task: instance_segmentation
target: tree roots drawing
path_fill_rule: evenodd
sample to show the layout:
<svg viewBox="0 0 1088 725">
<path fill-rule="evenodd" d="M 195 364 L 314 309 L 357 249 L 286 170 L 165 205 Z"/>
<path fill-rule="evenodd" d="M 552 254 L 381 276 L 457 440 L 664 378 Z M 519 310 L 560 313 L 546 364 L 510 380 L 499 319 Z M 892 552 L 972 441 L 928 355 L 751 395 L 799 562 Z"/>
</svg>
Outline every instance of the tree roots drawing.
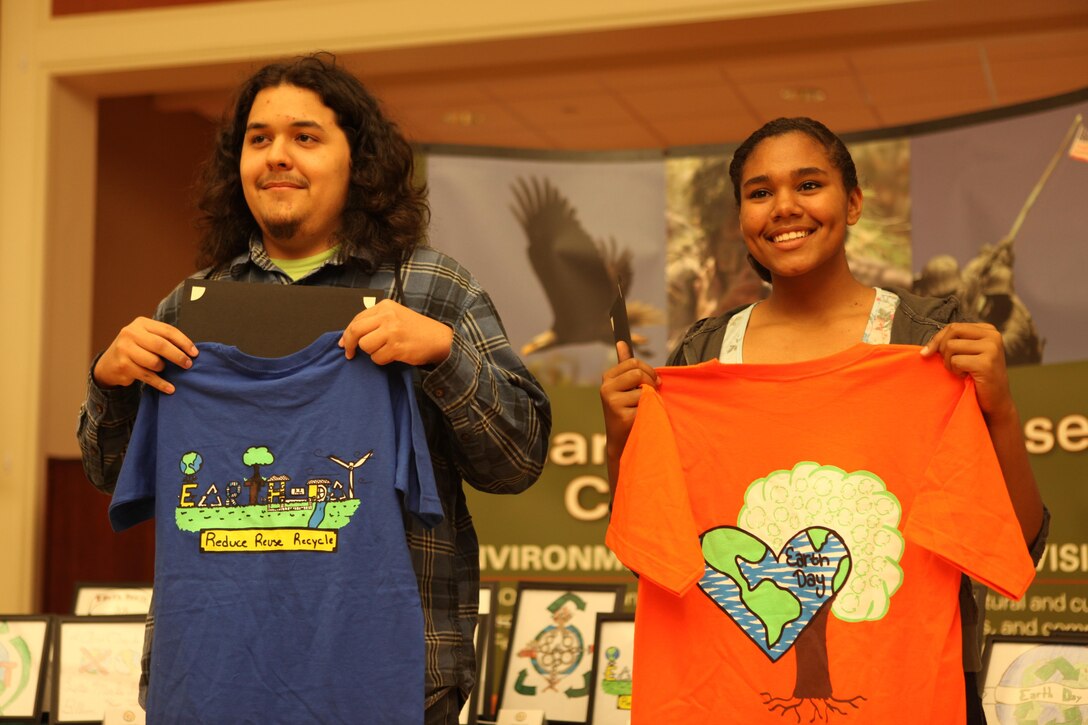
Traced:
<svg viewBox="0 0 1088 725">
<path fill-rule="evenodd" d="M 793 697 L 785 698 L 773 697 L 767 692 L 762 693 L 764 703 L 771 712 L 780 711 L 782 717 L 791 712 L 796 718 L 796 723 L 802 723 L 802 713 L 809 713 L 807 723 L 824 722 L 830 722 L 832 714 L 847 715 L 851 714 L 849 708 L 855 710 L 859 709 L 859 701 L 865 701 L 865 697 L 859 695 L 848 699 L 830 698 L 805 698 Z"/>
</svg>

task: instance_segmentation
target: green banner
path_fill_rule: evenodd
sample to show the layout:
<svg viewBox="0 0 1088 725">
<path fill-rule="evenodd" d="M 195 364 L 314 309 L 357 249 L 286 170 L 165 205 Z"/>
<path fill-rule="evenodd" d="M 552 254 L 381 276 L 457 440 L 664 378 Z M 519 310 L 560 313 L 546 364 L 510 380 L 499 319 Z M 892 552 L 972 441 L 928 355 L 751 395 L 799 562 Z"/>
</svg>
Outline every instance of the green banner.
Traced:
<svg viewBox="0 0 1088 725">
<path fill-rule="evenodd" d="M 1025 442 L 1042 495 L 1052 514 L 1048 544 L 1039 565 L 1035 582 L 1023 600 L 1016 603 L 990 592 L 986 598 L 986 634 L 1047 636 L 1088 631 L 1088 361 L 1061 364 L 1017 367 L 1010 369 L 1012 391 L 1023 423 Z"/>
<path fill-rule="evenodd" d="M 481 579 L 499 582 L 498 600 L 490 608 L 495 627 L 492 653 L 497 669 L 488 695 L 494 696 L 507 649 L 518 580 L 536 581 L 625 583 L 629 587 L 624 609 L 634 611 L 636 580 L 604 544 L 609 497 L 604 451 L 603 419 L 598 387 L 557 385 L 548 387 L 554 417 L 548 461 L 541 477 L 529 490 L 514 497 L 483 494 L 466 486 L 466 493 L 480 541 Z"/>
<path fill-rule="evenodd" d="M 604 544 L 608 513 L 609 493 L 605 470 L 603 422 L 598 388 L 586 386 L 552 386 L 548 389 L 554 417 L 549 457 L 542 476 L 529 490 L 516 496 L 494 496 L 470 490 L 468 496 L 481 545 L 481 577 L 491 581 L 543 580 L 556 581 L 627 581 L 631 576 Z"/>
</svg>

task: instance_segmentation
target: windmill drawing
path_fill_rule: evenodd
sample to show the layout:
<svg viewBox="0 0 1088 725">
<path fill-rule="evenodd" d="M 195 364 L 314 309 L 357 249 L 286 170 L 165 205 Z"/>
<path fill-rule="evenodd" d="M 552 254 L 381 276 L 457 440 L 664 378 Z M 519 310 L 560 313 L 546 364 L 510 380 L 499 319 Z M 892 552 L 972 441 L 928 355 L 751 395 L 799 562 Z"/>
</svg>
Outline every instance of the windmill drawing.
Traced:
<svg viewBox="0 0 1088 725">
<path fill-rule="evenodd" d="M 346 469 L 349 475 L 348 490 L 348 499 L 354 499 L 354 470 L 364 465 L 369 458 L 373 455 L 373 449 L 354 462 L 346 462 L 332 455 L 327 456 L 328 459 Z"/>
</svg>

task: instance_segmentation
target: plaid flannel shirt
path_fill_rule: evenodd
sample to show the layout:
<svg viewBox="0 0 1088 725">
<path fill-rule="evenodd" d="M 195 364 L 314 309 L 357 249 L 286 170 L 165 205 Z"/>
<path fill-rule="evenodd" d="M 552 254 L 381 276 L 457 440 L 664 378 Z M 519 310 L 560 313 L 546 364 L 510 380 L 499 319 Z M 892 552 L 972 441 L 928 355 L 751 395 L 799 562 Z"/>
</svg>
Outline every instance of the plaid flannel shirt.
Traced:
<svg viewBox="0 0 1088 725">
<path fill-rule="evenodd" d="M 441 524 L 428 530 L 413 517 L 406 515 L 407 540 L 418 582 L 425 624 L 426 706 L 458 687 L 466 698 L 476 678 L 473 636 L 479 603 L 479 546 L 463 492 L 462 479 L 481 491 L 492 493 L 519 493 L 538 479 L 546 455 L 551 423 L 550 404 L 543 390 L 512 349 L 500 319 L 490 299 L 467 270 L 450 257 L 427 247 L 420 247 L 400 267 L 403 297 L 396 293 L 394 265 L 381 264 L 371 273 L 342 253 L 304 277 L 297 284 L 379 288 L 409 308 L 451 326 L 454 332 L 450 357 L 441 364 L 416 368 L 415 375 L 418 399 L 445 516 Z M 118 477 L 139 404 L 139 385 L 103 390 L 90 379 L 87 398 L 80 411 L 78 434 L 84 468 L 91 482 L 102 491 L 111 494 Z M 218 270 L 198 272 L 192 277 L 290 285 L 292 280 L 274 265 L 259 242 L 251 241 L 249 251 Z M 182 289 L 180 284 L 160 304 L 154 317 L 172 325 L 177 321 Z M 141 702 L 145 697 L 154 623 L 154 609 L 148 616 L 141 684 Z"/>
</svg>

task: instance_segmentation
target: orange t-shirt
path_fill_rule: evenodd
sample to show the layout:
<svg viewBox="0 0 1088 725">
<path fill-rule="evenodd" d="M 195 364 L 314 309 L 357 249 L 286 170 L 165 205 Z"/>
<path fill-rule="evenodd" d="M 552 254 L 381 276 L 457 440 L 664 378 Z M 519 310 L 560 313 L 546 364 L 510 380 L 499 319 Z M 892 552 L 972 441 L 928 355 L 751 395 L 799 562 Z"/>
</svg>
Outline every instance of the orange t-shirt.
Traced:
<svg viewBox="0 0 1088 725">
<path fill-rule="evenodd" d="M 965 721 L 958 594 L 961 571 L 1005 595 L 1020 599 L 1035 575 L 971 382 L 948 373 L 938 357 L 923 359 L 914 345 L 858 345 L 828 358 L 787 365 L 723 365 L 716 362 L 659 369 L 659 390 L 644 386 L 634 426 L 625 448 L 606 542 L 624 564 L 640 575 L 633 673 L 633 724 L 772 723 L 815 722 L 954 725 Z"/>
</svg>

